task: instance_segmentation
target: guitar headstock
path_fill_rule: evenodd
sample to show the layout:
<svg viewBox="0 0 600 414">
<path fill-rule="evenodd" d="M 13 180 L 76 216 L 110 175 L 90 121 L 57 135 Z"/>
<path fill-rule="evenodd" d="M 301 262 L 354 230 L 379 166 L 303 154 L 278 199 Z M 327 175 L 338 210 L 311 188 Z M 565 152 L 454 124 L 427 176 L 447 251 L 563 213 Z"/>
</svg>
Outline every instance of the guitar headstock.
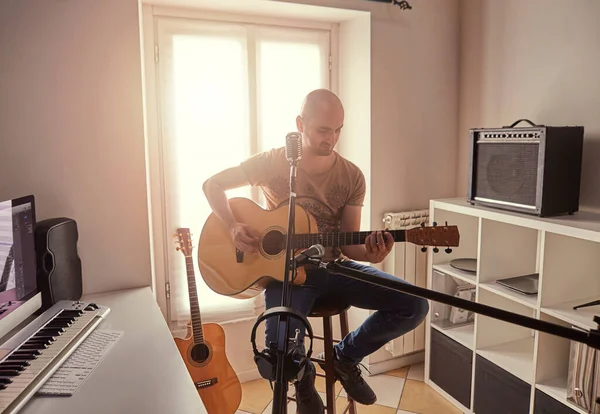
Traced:
<svg viewBox="0 0 600 414">
<path fill-rule="evenodd" d="M 189 228 L 178 228 L 177 233 L 173 236 L 177 237 L 176 244 L 178 244 L 176 248 L 177 251 L 182 251 L 185 257 L 191 257 L 193 248 L 192 244 L 191 233 Z"/>
<path fill-rule="evenodd" d="M 446 247 L 446 253 L 451 253 L 452 249 L 449 247 L 455 247 L 459 246 L 460 236 L 459 231 L 457 226 L 449 226 L 447 223 L 442 226 L 438 226 L 436 222 L 432 222 L 432 226 L 427 226 L 423 223 L 420 227 L 410 229 L 406 231 L 406 240 L 416 245 L 423 246 L 421 250 L 425 252 L 426 250 L 426 246 L 433 246 L 435 254 L 439 251 L 439 247 Z"/>
</svg>

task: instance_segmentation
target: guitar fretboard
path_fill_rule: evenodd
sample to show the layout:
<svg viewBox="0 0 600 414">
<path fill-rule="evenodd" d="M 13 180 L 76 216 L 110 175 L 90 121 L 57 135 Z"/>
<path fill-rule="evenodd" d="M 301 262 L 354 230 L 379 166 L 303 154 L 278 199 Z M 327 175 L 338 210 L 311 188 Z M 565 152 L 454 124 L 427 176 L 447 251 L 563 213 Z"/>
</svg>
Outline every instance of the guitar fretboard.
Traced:
<svg viewBox="0 0 600 414">
<path fill-rule="evenodd" d="M 359 232 L 336 232 L 312 234 L 298 234 L 294 235 L 294 244 L 295 248 L 307 248 L 315 244 L 320 244 L 325 247 L 343 246 L 350 245 L 357 245 L 364 244 L 366 239 L 373 231 L 361 231 Z M 395 242 L 402 242 L 406 241 L 406 230 L 387 230 L 392 236 Z"/>
<path fill-rule="evenodd" d="M 190 304 L 191 318 L 194 341 L 194 343 L 199 344 L 204 342 L 200 309 L 197 294 L 197 289 L 195 279 L 194 266 L 192 258 L 193 257 L 185 256 L 186 266 L 186 271 L 187 275 Z"/>
</svg>

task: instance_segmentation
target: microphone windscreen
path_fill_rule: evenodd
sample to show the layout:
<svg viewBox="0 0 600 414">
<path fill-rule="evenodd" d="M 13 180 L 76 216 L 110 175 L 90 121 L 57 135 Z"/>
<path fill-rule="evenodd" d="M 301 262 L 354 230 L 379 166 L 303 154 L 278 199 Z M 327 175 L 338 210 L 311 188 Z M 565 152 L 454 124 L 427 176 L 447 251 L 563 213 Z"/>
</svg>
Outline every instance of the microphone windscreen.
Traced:
<svg viewBox="0 0 600 414">
<path fill-rule="evenodd" d="M 300 133 L 296 132 L 291 132 L 286 135 L 286 157 L 288 161 L 297 161 L 301 159 L 302 153 L 302 138 Z"/>
</svg>

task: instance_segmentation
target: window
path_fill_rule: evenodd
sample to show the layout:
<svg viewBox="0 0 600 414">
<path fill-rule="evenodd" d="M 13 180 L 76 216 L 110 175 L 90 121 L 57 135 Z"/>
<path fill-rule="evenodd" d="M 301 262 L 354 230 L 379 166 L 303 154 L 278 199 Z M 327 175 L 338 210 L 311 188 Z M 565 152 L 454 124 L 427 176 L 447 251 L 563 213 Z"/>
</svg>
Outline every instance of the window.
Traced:
<svg viewBox="0 0 600 414">
<path fill-rule="evenodd" d="M 214 173 L 237 164 L 254 153 L 284 145 L 286 133 L 296 130 L 295 119 L 304 96 L 315 88 L 330 88 L 330 30 L 271 26 L 245 23 L 171 18 L 157 18 L 155 27 L 159 58 L 156 67 L 159 120 L 160 165 L 153 167 L 158 169 L 161 183 L 152 182 L 152 189 L 162 193 L 161 224 L 168 238 L 179 227 L 189 227 L 194 235 L 194 268 L 201 312 L 204 321 L 223 321 L 253 316 L 262 304 L 262 295 L 252 299 L 242 300 L 216 294 L 205 285 L 197 265 L 196 244 L 211 210 L 202 191 L 202 183 Z M 181 326 L 189 321 L 189 302 L 185 258 L 174 249 L 170 240 L 164 240 L 165 270 L 170 287 L 170 321 Z M 241 188 L 229 192 L 228 196 L 241 196 L 263 203 L 257 189 Z"/>
</svg>

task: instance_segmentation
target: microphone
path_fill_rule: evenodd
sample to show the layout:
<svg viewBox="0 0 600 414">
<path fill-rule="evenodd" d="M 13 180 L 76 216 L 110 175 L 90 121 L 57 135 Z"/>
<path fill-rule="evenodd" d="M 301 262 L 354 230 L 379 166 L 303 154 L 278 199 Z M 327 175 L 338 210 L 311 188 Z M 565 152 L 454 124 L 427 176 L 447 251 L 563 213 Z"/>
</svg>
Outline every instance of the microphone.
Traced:
<svg viewBox="0 0 600 414">
<path fill-rule="evenodd" d="M 296 162 L 300 160 L 302 156 L 302 137 L 300 133 L 296 132 L 291 132 L 286 135 L 286 157 L 289 162 Z"/>
<path fill-rule="evenodd" d="M 315 244 L 310 247 L 302 252 L 293 257 L 297 267 L 316 261 L 323 257 L 325 253 L 324 247 L 320 244 Z"/>
</svg>

